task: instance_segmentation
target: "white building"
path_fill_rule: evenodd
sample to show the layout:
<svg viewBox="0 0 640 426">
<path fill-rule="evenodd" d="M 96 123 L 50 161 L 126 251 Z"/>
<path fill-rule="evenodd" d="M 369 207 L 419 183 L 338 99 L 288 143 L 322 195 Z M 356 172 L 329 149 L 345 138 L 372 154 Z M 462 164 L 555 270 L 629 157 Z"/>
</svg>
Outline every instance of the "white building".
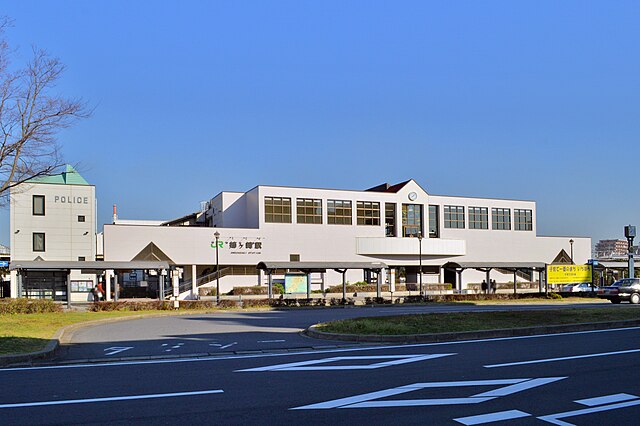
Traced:
<svg viewBox="0 0 640 426">
<path fill-rule="evenodd" d="M 13 188 L 10 195 L 10 228 L 11 260 L 13 264 L 23 261 L 96 261 L 96 205 L 95 186 L 91 185 L 71 166 L 67 166 L 62 174 L 34 179 Z M 16 270 L 11 272 L 11 295 L 39 298 L 44 297 L 59 300 L 67 300 L 67 273 L 63 271 L 41 271 L 25 271 L 19 281 Z M 71 301 L 91 301 L 90 291 L 95 285 L 96 274 L 84 274 L 79 270 L 73 270 L 71 274 Z"/>
<path fill-rule="evenodd" d="M 478 283 L 487 277 L 480 264 L 493 267 L 490 278 L 499 282 L 513 280 L 513 274 L 496 264 L 528 265 L 534 263 L 551 263 L 559 252 L 573 250 L 575 263 L 584 263 L 590 258 L 591 238 L 571 236 L 547 237 L 536 235 L 536 202 L 526 201 L 430 195 L 412 179 L 394 186 L 384 185 L 362 191 L 266 186 L 258 186 L 244 193 L 222 192 L 208 202 L 200 212 L 160 225 L 138 225 L 119 222 L 104 227 L 104 261 L 161 260 L 184 268 L 184 279 L 192 282 L 192 292 L 199 285 L 213 285 L 216 256 L 215 232 L 219 233 L 220 290 L 226 291 L 235 286 L 266 284 L 267 276 L 255 270 L 258 262 L 382 262 L 389 267 L 382 276 L 393 281 L 402 277 L 409 283 L 417 283 L 420 261 L 423 266 L 423 282 L 428 283 L 450 283 L 455 290 L 464 291 L 468 283 Z M 329 267 L 325 273 L 312 276 L 314 287 L 339 284 L 343 277 Z M 370 278 L 361 270 L 349 270 L 346 278 L 352 282 Z"/>
</svg>

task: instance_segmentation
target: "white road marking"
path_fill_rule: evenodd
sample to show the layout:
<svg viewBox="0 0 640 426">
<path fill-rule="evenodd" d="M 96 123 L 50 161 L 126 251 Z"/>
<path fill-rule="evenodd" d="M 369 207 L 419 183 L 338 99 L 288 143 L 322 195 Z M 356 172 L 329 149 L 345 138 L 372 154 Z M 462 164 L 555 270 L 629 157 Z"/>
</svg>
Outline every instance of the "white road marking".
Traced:
<svg viewBox="0 0 640 426">
<path fill-rule="evenodd" d="M 338 370 L 351 370 L 374 369 L 415 362 L 448 356 L 456 354 L 411 354 L 413 355 L 359 356 L 333 357 L 324 359 L 312 360 L 247 369 L 235 370 L 239 372 L 287 371 L 315 371 Z M 314 366 L 312 365 L 344 361 L 367 360 L 377 360 L 380 359 L 391 359 L 391 361 L 381 362 L 372 364 L 321 366 Z"/>
<path fill-rule="evenodd" d="M 336 408 L 343 409 L 399 407 L 426 406 L 472 404 L 477 404 L 537 387 L 567 378 L 565 377 L 533 378 L 535 379 L 526 378 L 491 380 L 464 381 L 417 383 L 370 393 L 292 408 L 289 410 L 326 409 Z M 455 387 L 482 386 L 491 386 L 493 385 L 509 385 L 492 391 L 478 394 L 467 397 L 424 399 L 388 400 L 380 401 L 380 398 L 406 393 L 428 388 Z"/>
<path fill-rule="evenodd" d="M 44 401 L 20 403 L 0 404 L 0 409 L 42 406 L 62 405 L 73 404 L 94 403 L 131 400 L 148 399 L 191 396 L 219 393 L 223 393 L 223 390 L 217 389 L 219 390 L 212 390 L 157 394 L 136 395 L 126 396 L 107 397 L 97 398 L 52 401 Z"/>
<path fill-rule="evenodd" d="M 538 419 L 554 424 L 564 426 L 573 426 L 573 424 L 564 421 L 560 419 L 588 414 L 613 410 L 639 405 L 640 405 L 640 399 L 603 406 L 589 408 L 554 414 L 538 417 Z"/>
<path fill-rule="evenodd" d="M 485 365 L 484 368 L 493 368 L 513 366 L 532 364 L 571 360 L 589 358 L 609 356 L 625 354 L 634 353 L 640 352 L 640 349 L 634 349 L 630 350 L 619 351 L 600 353 L 580 355 L 552 358 L 533 360 L 524 361 L 507 363 L 499 364 Z"/>
<path fill-rule="evenodd" d="M 620 394 L 615 394 L 598 397 L 580 400 L 575 400 L 576 403 L 592 407 L 595 406 L 621 402 L 640 398 L 640 397 L 624 393 L 618 393 Z"/>
<path fill-rule="evenodd" d="M 260 340 L 262 341 L 258 341 L 258 343 L 277 343 L 284 342 L 287 340 Z"/>
<path fill-rule="evenodd" d="M 225 349 L 237 344 L 237 342 L 233 342 L 233 343 L 228 344 L 224 346 L 221 346 L 220 349 Z"/>
<path fill-rule="evenodd" d="M 172 349 L 176 349 L 181 348 L 181 345 L 175 345 L 177 346 L 172 346 Z"/>
<path fill-rule="evenodd" d="M 109 353 L 105 353 L 105 356 L 109 356 L 117 354 L 133 348 L 134 347 L 112 347 L 104 349 L 104 351 L 112 351 Z"/>
<path fill-rule="evenodd" d="M 508 410 L 510 411 L 505 411 L 485 414 L 460 418 L 452 419 L 455 421 L 463 424 L 468 426 L 473 425 L 483 424 L 492 422 L 508 420 L 532 416 L 530 414 L 517 410 Z"/>
<path fill-rule="evenodd" d="M 182 363 L 189 362 L 205 362 L 234 359 L 268 358 L 275 357 L 295 356 L 315 354 L 351 352 L 394 349 L 403 349 L 427 347 L 442 346 L 460 345 L 498 341 L 520 340 L 524 339 L 561 337 L 569 335 L 575 335 L 612 332 L 639 330 L 640 327 L 627 327 L 615 329 L 595 330 L 575 332 L 511 337 L 444 342 L 415 344 L 370 346 L 366 347 L 356 347 L 325 350 L 314 350 L 298 352 L 280 353 L 248 354 L 191 358 L 185 358 L 161 360 L 135 361 L 128 361 L 101 363 L 62 365 L 31 367 L 16 367 L 0 369 L 0 372 L 9 371 L 25 371 L 55 369 L 86 368 L 150 364 Z"/>
</svg>

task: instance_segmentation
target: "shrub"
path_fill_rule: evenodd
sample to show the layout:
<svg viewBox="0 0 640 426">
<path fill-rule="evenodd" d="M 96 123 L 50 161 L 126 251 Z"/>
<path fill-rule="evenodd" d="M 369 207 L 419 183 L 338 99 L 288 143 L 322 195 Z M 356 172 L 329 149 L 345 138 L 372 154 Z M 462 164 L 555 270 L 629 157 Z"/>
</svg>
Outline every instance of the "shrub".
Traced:
<svg viewBox="0 0 640 426">
<path fill-rule="evenodd" d="M 216 305 L 220 308 L 223 309 L 236 308 L 238 305 L 236 301 L 232 300 L 220 300 L 220 302 Z"/>
<path fill-rule="evenodd" d="M 563 298 L 560 294 L 553 292 L 549 292 L 547 296 L 548 299 L 561 299 Z"/>
<path fill-rule="evenodd" d="M 6 299 L 0 302 L 0 315 L 23 314 L 57 312 L 61 312 L 62 308 L 59 304 L 56 304 L 53 300 L 43 299 L 34 299 L 32 300 L 24 298 L 17 299 Z"/>
<path fill-rule="evenodd" d="M 242 302 L 244 308 L 264 307 L 268 307 L 272 305 L 272 300 L 270 299 L 243 299 Z"/>
<path fill-rule="evenodd" d="M 284 293 L 284 286 L 280 283 L 275 283 L 273 284 L 272 285 L 272 293 L 274 294 L 278 294 L 283 295 Z M 267 288 L 267 292 L 268 294 L 268 290 Z"/>
</svg>

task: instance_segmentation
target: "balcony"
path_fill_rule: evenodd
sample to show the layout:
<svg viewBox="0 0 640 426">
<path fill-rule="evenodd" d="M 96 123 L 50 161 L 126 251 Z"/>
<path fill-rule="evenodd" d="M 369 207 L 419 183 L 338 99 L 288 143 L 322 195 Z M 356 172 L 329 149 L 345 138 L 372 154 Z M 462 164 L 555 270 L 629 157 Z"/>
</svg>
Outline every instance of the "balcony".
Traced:
<svg viewBox="0 0 640 426">
<path fill-rule="evenodd" d="M 419 255 L 419 241 L 417 238 L 365 237 L 360 237 L 356 239 L 356 252 L 360 255 Z M 461 256 L 466 254 L 466 242 L 463 240 L 457 240 L 434 238 L 422 238 L 422 254 L 425 256 Z"/>
</svg>

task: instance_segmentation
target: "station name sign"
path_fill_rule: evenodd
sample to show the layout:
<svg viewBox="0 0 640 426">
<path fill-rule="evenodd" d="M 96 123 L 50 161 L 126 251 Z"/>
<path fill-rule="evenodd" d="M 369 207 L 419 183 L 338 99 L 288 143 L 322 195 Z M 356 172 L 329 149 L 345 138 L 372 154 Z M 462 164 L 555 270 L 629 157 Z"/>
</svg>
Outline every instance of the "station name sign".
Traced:
<svg viewBox="0 0 640 426">
<path fill-rule="evenodd" d="M 227 238 L 222 238 L 218 239 L 218 248 L 224 250 L 233 255 L 261 255 L 264 241 L 264 238 L 260 237 L 229 237 Z M 211 243 L 210 247 L 214 249 L 216 248 L 216 242 L 214 239 Z"/>
<path fill-rule="evenodd" d="M 83 196 L 85 197 L 79 196 L 60 196 L 56 195 L 55 197 L 54 195 L 54 202 L 56 203 L 71 204 L 88 204 L 89 197 Z"/>
</svg>

